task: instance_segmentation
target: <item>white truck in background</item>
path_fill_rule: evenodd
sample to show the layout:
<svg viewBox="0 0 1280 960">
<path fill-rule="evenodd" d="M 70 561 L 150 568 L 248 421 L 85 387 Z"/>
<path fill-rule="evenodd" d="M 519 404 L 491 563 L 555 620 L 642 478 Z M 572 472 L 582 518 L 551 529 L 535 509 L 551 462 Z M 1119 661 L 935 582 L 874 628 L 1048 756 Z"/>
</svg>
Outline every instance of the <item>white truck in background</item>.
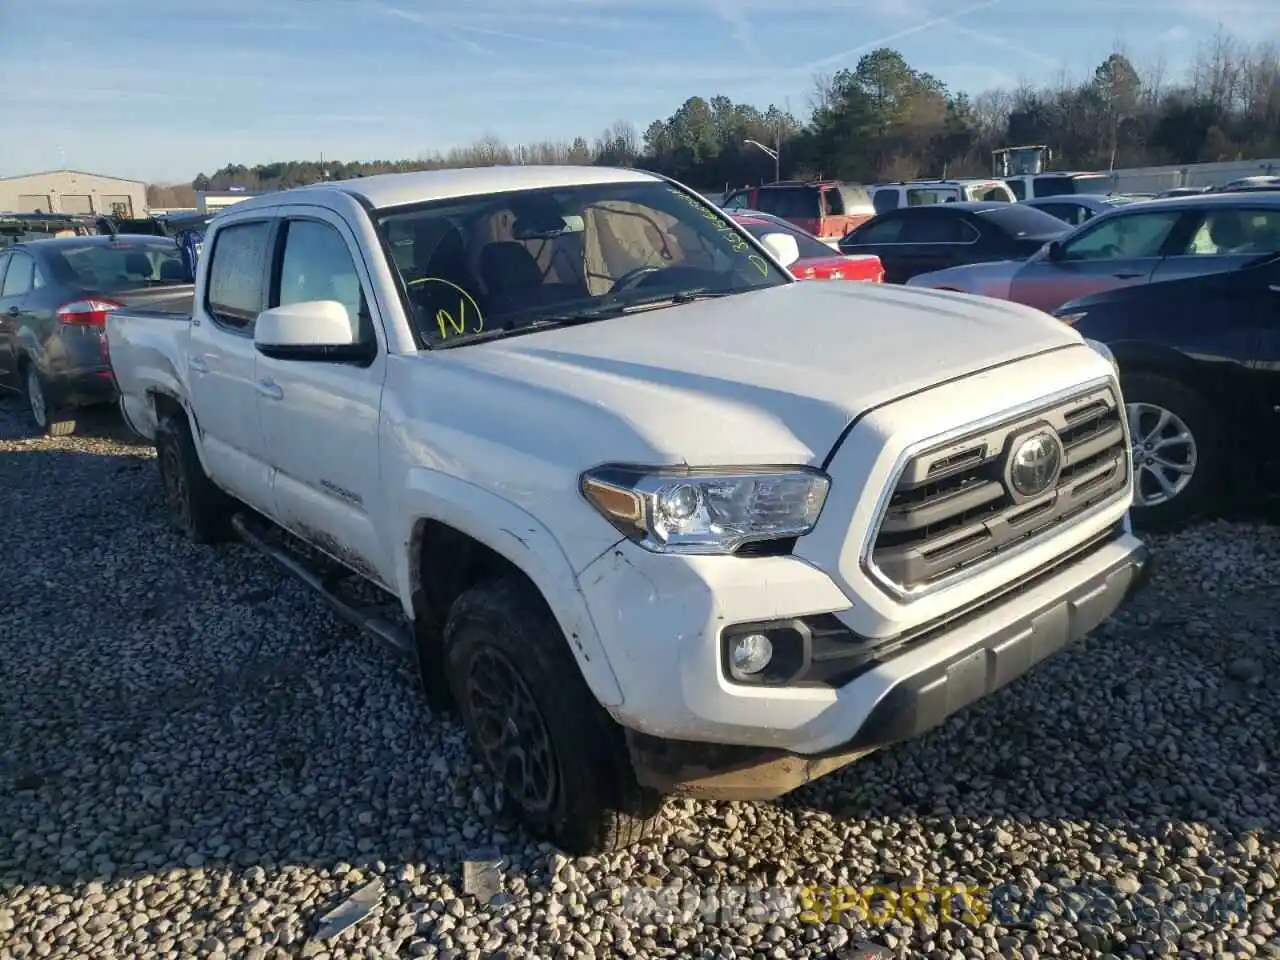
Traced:
<svg viewBox="0 0 1280 960">
<path fill-rule="evenodd" d="M 390 175 L 311 186 L 244 200 L 210 223 L 189 315 L 118 311 L 108 316 L 107 343 L 126 421 L 155 444 L 169 509 L 178 528 L 200 543 L 239 534 L 311 585 L 351 622 L 415 655 L 431 702 L 456 707 L 508 799 L 532 830 L 576 854 L 625 846 L 647 833 L 666 794 L 771 799 L 878 748 L 916 736 L 1101 624 L 1146 578 L 1148 550 L 1130 531 L 1131 459 L 1120 389 L 1108 355 L 1044 313 L 1006 302 L 876 285 L 794 282 L 786 239 L 756 240 L 682 185 L 641 171 L 529 166 Z M 343 577 L 373 584 L 385 604 L 353 595 Z"/>
</svg>

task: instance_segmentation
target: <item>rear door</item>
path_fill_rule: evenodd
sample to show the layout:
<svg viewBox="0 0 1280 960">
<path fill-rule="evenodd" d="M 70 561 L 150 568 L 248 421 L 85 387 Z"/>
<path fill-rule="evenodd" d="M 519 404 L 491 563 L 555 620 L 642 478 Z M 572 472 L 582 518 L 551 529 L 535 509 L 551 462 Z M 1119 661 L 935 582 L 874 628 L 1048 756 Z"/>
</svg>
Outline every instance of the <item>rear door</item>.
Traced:
<svg viewBox="0 0 1280 960">
<path fill-rule="evenodd" d="M 816 235 L 823 239 L 839 239 L 872 216 L 874 208 L 865 190 L 857 186 L 830 185 L 822 189 L 822 217 L 821 232 Z"/>
<path fill-rule="evenodd" d="M 1258 351 L 1253 363 L 1263 400 L 1261 431 L 1258 436 L 1280 437 L 1280 259 L 1276 259 L 1260 271 L 1264 276 L 1264 283 L 1259 285 L 1258 316 L 1263 329 Z M 1266 460 L 1273 466 L 1280 465 L 1280 446 L 1272 442 L 1260 445 L 1267 453 Z M 1280 483 L 1272 478 L 1264 492 L 1271 493 L 1280 492 Z"/>
<path fill-rule="evenodd" d="M 20 336 L 26 317 L 28 302 L 35 280 L 35 263 L 31 257 L 19 248 L 10 252 L 5 258 L 7 262 L 0 278 L 0 322 L 0 365 L 3 365 L 7 383 L 20 386 L 17 375 L 17 359 L 20 349 Z"/>
<path fill-rule="evenodd" d="M 265 306 L 276 222 L 271 211 L 248 217 L 240 215 L 215 232 L 211 249 L 206 254 L 208 264 L 200 300 L 194 304 L 190 332 L 188 386 L 198 421 L 205 460 L 212 478 L 256 510 L 270 515 L 273 504 L 271 469 L 267 461 L 259 412 L 260 393 L 255 380 L 256 350 L 253 340 L 254 323 Z"/>
<path fill-rule="evenodd" d="M 18 308 L 0 295 L 0 384 L 10 387 L 17 387 L 16 368 L 14 357 L 14 349 L 16 337 Z M 2 294 L 7 265 L 11 257 L 9 253 L 0 253 L 0 294 Z"/>
<path fill-rule="evenodd" d="M 1010 289 L 1010 300 L 1051 312 L 1067 301 L 1093 293 L 1128 285 L 1148 283 L 1167 250 L 1170 239 L 1187 214 L 1179 210 L 1150 210 L 1114 214 L 1093 220 L 1067 237 L 1061 244 L 1061 257 L 1055 260 L 1043 255 L 1034 257 L 1015 274 Z"/>
<path fill-rule="evenodd" d="M 879 215 L 856 229 L 839 243 L 841 252 L 847 254 L 873 254 L 879 257 L 885 270 L 884 283 L 904 283 L 911 262 L 901 255 L 904 248 L 901 238 L 905 224 L 905 210 L 897 210 Z"/>
<path fill-rule="evenodd" d="M 979 258 L 976 253 L 981 236 L 978 230 L 971 225 L 955 210 L 938 209 L 913 211 L 913 215 L 906 217 L 899 239 L 899 249 L 895 266 L 893 282 L 903 282 L 919 274 L 973 262 Z"/>
<path fill-rule="evenodd" d="M 1222 207 L 1199 210 L 1199 215 L 1183 224 L 1174 240 L 1175 250 L 1160 262 L 1152 278 L 1153 282 L 1236 270 L 1280 249 L 1280 207 L 1241 205 L 1237 207 Z"/>
</svg>

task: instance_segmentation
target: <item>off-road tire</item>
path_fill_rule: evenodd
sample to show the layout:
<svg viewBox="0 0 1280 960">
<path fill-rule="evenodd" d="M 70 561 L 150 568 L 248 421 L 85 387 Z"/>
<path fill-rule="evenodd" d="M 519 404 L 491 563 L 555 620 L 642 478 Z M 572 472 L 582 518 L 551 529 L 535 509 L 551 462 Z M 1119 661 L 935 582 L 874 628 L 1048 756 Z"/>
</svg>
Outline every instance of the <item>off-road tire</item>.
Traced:
<svg viewBox="0 0 1280 960">
<path fill-rule="evenodd" d="M 171 414 L 160 419 L 155 435 L 158 464 L 170 519 L 177 530 L 195 543 L 210 544 L 229 539 L 232 533 L 231 522 L 234 506 L 233 501 L 208 478 L 196 452 L 186 416 Z M 180 487 L 173 486 L 175 481 L 180 482 Z"/>
<path fill-rule="evenodd" d="M 479 754 L 483 755 L 468 690 L 470 671 L 478 653 L 487 650 L 505 658 L 526 686 L 547 731 L 559 778 L 550 812 L 532 811 L 515 800 L 509 799 L 527 828 L 571 855 L 582 856 L 623 849 L 649 836 L 661 817 L 662 797 L 636 783 L 622 730 L 593 697 L 550 610 L 535 588 L 521 577 L 515 576 L 482 583 L 463 593 L 452 606 L 444 636 L 446 671 L 455 702 Z"/>
<path fill-rule="evenodd" d="M 73 435 L 76 431 L 77 424 L 75 419 L 64 412 L 50 405 L 48 400 L 49 392 L 47 381 L 40 375 L 30 360 L 25 360 L 19 370 L 24 398 L 27 402 L 29 419 L 39 434 L 50 437 L 64 437 Z"/>
<path fill-rule="evenodd" d="M 1163 408 L 1178 416 L 1189 429 L 1197 448 L 1197 465 L 1187 486 L 1169 501 L 1149 507 L 1133 506 L 1132 517 L 1135 527 L 1151 531 L 1175 529 L 1218 506 L 1224 493 L 1226 472 L 1225 468 L 1222 421 L 1213 408 L 1193 389 L 1176 380 L 1159 374 L 1136 372 L 1122 375 L 1121 385 L 1125 403 L 1149 403 Z M 1135 483 L 1141 478 L 1135 463 Z"/>
</svg>

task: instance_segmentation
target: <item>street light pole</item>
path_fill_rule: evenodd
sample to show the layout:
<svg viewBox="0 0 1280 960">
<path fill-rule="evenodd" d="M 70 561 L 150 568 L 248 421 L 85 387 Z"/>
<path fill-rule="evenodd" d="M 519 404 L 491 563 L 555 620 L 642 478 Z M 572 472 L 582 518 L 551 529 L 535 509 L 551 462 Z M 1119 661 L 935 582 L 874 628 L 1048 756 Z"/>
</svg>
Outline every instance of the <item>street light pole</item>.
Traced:
<svg viewBox="0 0 1280 960">
<path fill-rule="evenodd" d="M 771 148 L 753 139 L 745 139 L 744 144 L 750 145 L 756 147 L 774 160 L 775 172 L 775 183 L 780 181 L 780 141 L 775 141 L 778 145 L 779 149 Z"/>
</svg>

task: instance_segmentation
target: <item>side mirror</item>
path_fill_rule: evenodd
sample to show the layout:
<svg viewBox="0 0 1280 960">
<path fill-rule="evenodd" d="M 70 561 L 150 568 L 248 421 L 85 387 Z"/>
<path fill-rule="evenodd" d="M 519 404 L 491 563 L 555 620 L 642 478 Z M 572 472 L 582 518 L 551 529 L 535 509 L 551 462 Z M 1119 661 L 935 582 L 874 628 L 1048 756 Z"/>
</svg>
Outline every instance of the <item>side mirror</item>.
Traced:
<svg viewBox="0 0 1280 960">
<path fill-rule="evenodd" d="M 1048 260 L 1056 262 L 1060 261 L 1064 259 L 1063 249 L 1059 240 L 1053 240 L 1048 243 L 1045 248 L 1045 256 Z"/>
<path fill-rule="evenodd" d="M 355 325 L 342 304 L 332 300 L 316 300 L 283 305 L 266 310 L 259 315 L 254 325 L 254 344 L 260 353 L 273 359 L 318 362 L 367 362 L 376 354 L 376 345 L 361 341 Z"/>
<path fill-rule="evenodd" d="M 800 259 L 800 251 L 795 237 L 786 233 L 771 233 L 763 236 L 760 241 L 769 251 L 784 267 L 788 267 Z"/>
</svg>

